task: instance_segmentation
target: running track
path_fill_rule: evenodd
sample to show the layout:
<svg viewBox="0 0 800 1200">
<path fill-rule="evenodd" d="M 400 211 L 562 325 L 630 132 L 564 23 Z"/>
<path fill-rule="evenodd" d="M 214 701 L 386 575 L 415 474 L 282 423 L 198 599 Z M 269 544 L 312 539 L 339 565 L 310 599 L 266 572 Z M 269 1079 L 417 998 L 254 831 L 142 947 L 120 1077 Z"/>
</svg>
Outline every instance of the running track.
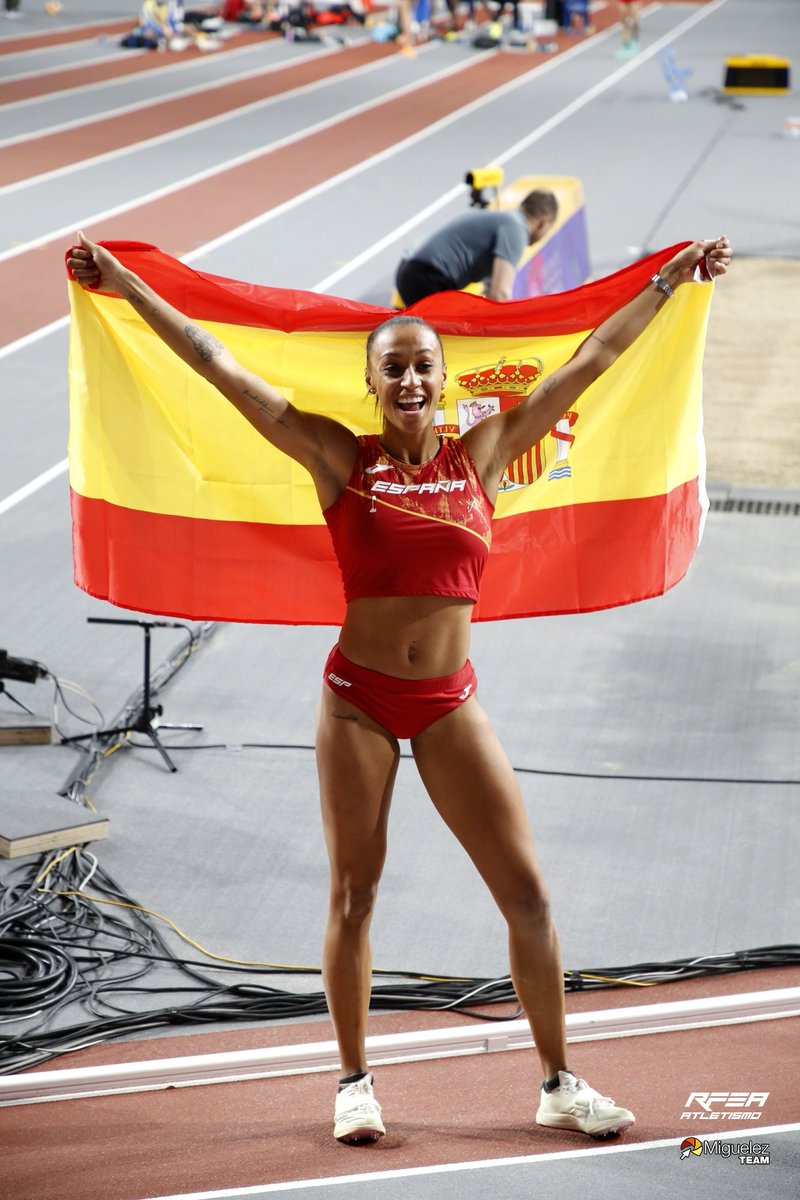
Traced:
<svg viewBox="0 0 800 1200">
<path fill-rule="evenodd" d="M 545 55 L 489 52 L 474 59 L 470 65 L 350 117 L 327 123 L 324 129 L 293 138 L 290 143 L 215 173 L 211 178 L 176 187 L 168 194 L 149 201 L 132 197 L 122 212 L 112 215 L 98 214 L 92 225 L 93 234 L 108 239 L 131 237 L 168 247 L 178 257 L 184 257 L 199 246 L 384 151 L 511 82 L 535 71 L 545 60 Z M 318 81 L 393 55 L 385 46 L 367 43 L 286 70 L 273 71 L 208 92 L 204 97 L 156 104 L 145 119 L 142 112 L 87 122 L 80 127 L 0 148 L 0 187 L 79 161 L 126 148 L 140 140 L 145 129 L 148 138 L 227 114 L 241 107 Z M 0 255 L 0 290 L 15 295 L 15 305 L 4 321 L 2 344 L 13 342 L 67 315 L 62 255 L 73 237 L 67 229 Z M 0 86 L 0 105 L 18 101 L 29 92 L 23 79 Z M 80 85 L 84 87 L 108 78 L 110 68 L 98 63 L 80 70 Z M 169 69 L 169 56 L 137 57 L 137 70 Z M 59 72 L 59 87 L 75 86 L 73 72 Z M 613 23 L 610 10 L 597 17 L 598 30 Z M 564 33 L 558 39 L 565 50 L 576 43 Z M 34 82 L 41 95 L 49 89 L 39 76 Z"/>
</svg>

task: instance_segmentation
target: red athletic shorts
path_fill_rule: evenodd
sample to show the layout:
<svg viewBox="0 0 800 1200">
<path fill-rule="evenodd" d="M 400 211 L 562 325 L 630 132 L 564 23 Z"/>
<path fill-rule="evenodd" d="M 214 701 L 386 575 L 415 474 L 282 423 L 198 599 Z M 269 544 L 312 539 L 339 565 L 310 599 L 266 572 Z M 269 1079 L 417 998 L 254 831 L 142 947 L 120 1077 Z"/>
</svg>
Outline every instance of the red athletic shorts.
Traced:
<svg viewBox="0 0 800 1200">
<path fill-rule="evenodd" d="M 351 662 L 339 651 L 338 644 L 332 650 L 325 665 L 323 679 L 328 688 L 360 709 L 399 739 L 413 738 L 476 693 L 477 681 L 473 666 L 469 660 L 461 670 L 449 676 L 414 680 L 401 679 L 371 670 Z"/>
</svg>

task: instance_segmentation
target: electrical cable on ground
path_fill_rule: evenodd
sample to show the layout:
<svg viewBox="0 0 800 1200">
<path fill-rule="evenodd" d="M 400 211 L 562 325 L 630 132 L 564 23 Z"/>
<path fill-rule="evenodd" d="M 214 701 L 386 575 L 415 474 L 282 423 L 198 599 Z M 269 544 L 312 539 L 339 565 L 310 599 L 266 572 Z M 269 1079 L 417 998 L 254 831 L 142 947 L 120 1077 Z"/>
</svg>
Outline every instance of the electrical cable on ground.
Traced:
<svg viewBox="0 0 800 1200">
<path fill-rule="evenodd" d="M 18 1071 L 67 1052 L 146 1030 L 227 1021 L 262 1022 L 326 1014 L 324 991 L 298 992 L 272 986 L 265 977 L 321 975 L 315 966 L 248 962 L 211 954 L 164 917 L 171 929 L 208 959 L 184 958 L 173 951 L 156 926 L 156 916 L 130 898 L 85 849 L 76 848 L 17 866 L 0 898 L 0 1029 L 11 1022 L 16 1028 L 0 1035 L 0 1074 Z M 376 969 L 371 1001 L 372 1011 L 446 1011 L 481 1020 L 508 1020 L 520 1015 L 511 979 L 438 976 L 431 973 Z M 651 986 L 672 980 L 800 964 L 800 945 L 790 944 L 663 962 L 565 971 L 566 992 L 596 990 L 621 986 Z M 89 1020 L 56 1028 L 56 1018 L 64 1009 L 77 1004 L 91 1015 Z M 142 1010 L 131 1006 L 133 996 L 154 998 L 169 994 L 171 1003 Z M 146 977 L 158 963 L 171 976 L 148 985 Z M 484 1010 L 499 1005 L 514 1005 L 517 1011 L 498 1015 Z M 92 896 L 83 890 L 91 879 Z"/>
<path fill-rule="evenodd" d="M 511 764 L 516 774 L 560 778 L 572 778 L 617 781 L 726 784 L 733 785 L 761 785 L 794 786 L 800 784 L 800 779 L 733 776 L 699 776 L 631 773 L 622 771 L 605 772 L 573 770 L 563 770 L 545 767 L 528 767 Z M 251 749 L 300 751 L 314 753 L 314 745 L 301 743 L 194 743 L 190 744 L 171 744 L 167 747 L 170 753 L 215 750 L 238 752 Z M 131 740 L 127 742 L 132 748 L 144 750 L 156 749 L 150 744 Z M 401 751 L 400 758 L 413 761 L 413 755 Z"/>
<path fill-rule="evenodd" d="M 180 930 L 172 920 L 137 903 L 105 872 L 94 852 L 75 846 L 14 867 L 0 895 L 0 1030 L 0 1075 L 20 1070 L 68 1052 L 151 1029 L 229 1021 L 262 1022 L 326 1014 L 325 991 L 291 991 L 261 982 L 265 976 L 321 976 L 317 966 L 245 961 L 211 952 Z M 403 970 L 375 969 L 370 1006 L 373 1010 L 444 1011 L 487 1021 L 509 1020 L 521 1015 L 511 978 L 467 978 Z M 567 992 L 619 987 L 648 987 L 673 980 L 800 964 L 800 944 L 787 944 L 672 961 L 565 971 L 564 986 Z M 128 738 L 95 736 L 60 793 L 93 809 L 85 790 L 98 766 L 123 745 L 137 745 Z M 188 638 L 152 675 L 149 693 L 154 697 L 217 627 L 209 622 L 194 630 L 187 626 Z M 728 780 L 551 771 L 518 767 L 518 773 L 616 779 L 631 778 L 679 782 L 796 783 L 790 780 Z M 111 723 L 115 727 L 131 725 L 144 706 L 142 688 L 132 695 Z M 185 958 L 175 953 L 157 927 L 159 920 L 204 958 Z M 247 743 L 235 748 L 313 751 L 312 745 Z M 141 1011 L 132 998 L 155 997 L 167 994 L 173 1002 Z M 90 1015 L 88 1021 L 59 1025 L 59 1015 L 74 1007 Z M 78 687 L 55 679 L 57 699 L 71 712 L 61 689 L 67 686 L 91 701 Z M 169 746 L 170 750 L 233 749 L 233 746 Z M 159 966 L 170 978 L 146 983 L 146 978 Z M 515 1011 L 498 1014 L 484 1011 L 495 1005 L 513 1005 Z"/>
</svg>

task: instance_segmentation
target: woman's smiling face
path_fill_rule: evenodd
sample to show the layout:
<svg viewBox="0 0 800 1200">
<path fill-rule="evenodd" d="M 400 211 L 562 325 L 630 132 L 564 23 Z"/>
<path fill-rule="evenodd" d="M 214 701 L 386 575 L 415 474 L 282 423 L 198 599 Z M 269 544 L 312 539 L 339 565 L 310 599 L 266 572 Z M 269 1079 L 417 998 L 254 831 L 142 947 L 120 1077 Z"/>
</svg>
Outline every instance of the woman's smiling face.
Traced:
<svg viewBox="0 0 800 1200">
<path fill-rule="evenodd" d="M 447 375 L 440 343 L 435 331 L 423 323 L 410 322 L 389 325 L 378 333 L 371 348 L 366 373 L 367 385 L 375 390 L 386 424 L 404 431 L 417 432 L 431 423 Z"/>
</svg>

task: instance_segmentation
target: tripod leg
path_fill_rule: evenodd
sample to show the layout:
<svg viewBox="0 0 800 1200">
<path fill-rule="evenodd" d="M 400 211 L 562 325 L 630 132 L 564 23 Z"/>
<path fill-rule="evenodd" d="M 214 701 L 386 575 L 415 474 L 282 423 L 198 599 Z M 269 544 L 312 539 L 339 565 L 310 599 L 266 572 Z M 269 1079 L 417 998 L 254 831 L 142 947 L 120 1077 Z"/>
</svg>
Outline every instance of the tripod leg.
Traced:
<svg viewBox="0 0 800 1200">
<path fill-rule="evenodd" d="M 172 772 L 176 772 L 177 768 L 169 756 L 165 748 L 158 737 L 152 726 L 145 731 L 160 754 L 168 769 Z"/>
</svg>

